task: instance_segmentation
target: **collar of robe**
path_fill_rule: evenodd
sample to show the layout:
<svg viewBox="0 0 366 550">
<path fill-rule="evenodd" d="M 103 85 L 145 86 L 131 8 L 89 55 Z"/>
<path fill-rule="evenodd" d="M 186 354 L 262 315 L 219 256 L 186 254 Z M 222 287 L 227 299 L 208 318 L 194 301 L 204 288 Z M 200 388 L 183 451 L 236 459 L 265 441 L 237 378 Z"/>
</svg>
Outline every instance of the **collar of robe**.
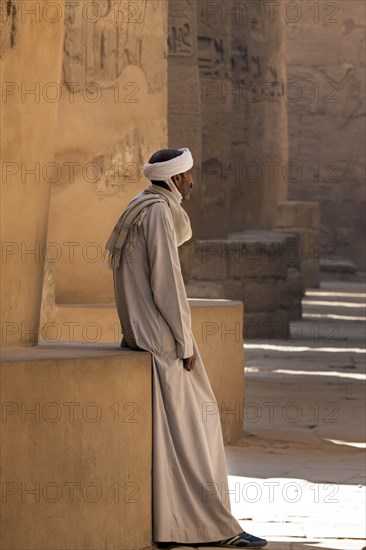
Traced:
<svg viewBox="0 0 366 550">
<path fill-rule="evenodd" d="M 140 227 L 143 219 L 147 212 L 147 208 L 152 204 L 158 202 L 166 202 L 170 208 L 172 216 L 174 228 L 174 235 L 177 246 L 181 245 L 192 237 L 192 231 L 189 216 L 181 206 L 182 196 L 175 186 L 170 177 L 167 182 L 171 190 L 169 190 L 153 184 L 149 187 L 134 197 L 126 209 L 117 222 L 105 246 L 105 250 L 102 258 L 102 262 L 107 258 L 110 269 L 117 269 L 120 265 L 122 254 L 122 250 L 130 231 L 135 233 Z"/>
</svg>

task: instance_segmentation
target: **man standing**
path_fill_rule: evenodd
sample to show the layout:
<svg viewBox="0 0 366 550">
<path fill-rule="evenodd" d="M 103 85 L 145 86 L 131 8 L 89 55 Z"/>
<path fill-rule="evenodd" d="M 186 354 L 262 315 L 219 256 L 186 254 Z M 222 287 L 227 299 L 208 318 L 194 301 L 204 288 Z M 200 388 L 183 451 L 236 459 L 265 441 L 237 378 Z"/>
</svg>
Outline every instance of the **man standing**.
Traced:
<svg viewBox="0 0 366 550">
<path fill-rule="evenodd" d="M 152 185 L 133 199 L 117 223 L 106 245 L 113 274 L 116 303 L 123 335 L 122 346 L 151 351 L 153 374 L 153 517 L 154 541 L 161 543 L 200 544 L 207 543 L 230 548 L 261 548 L 267 544 L 266 540 L 245 533 L 231 513 L 230 502 L 224 489 L 227 485 L 227 473 L 219 415 L 211 415 L 206 419 L 203 414 L 205 404 L 216 401 L 191 330 L 191 316 L 181 271 L 177 247 L 192 237 L 189 217 L 181 206 L 182 199 L 188 199 L 193 183 L 191 172 L 194 161 L 188 148 L 178 150 L 162 150 L 153 154 L 143 171 L 144 176 L 151 180 Z"/>
</svg>

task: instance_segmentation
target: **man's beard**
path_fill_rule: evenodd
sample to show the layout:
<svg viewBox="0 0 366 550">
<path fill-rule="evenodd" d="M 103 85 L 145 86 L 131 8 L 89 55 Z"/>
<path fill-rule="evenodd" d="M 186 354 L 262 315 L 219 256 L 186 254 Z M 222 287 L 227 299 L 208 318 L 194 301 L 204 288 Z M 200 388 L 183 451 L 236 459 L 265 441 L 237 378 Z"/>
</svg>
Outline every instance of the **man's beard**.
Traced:
<svg viewBox="0 0 366 550">
<path fill-rule="evenodd" d="M 183 174 L 182 177 L 182 182 L 184 187 L 185 185 L 186 191 L 184 195 L 182 193 L 183 200 L 188 200 L 191 196 L 191 192 L 189 187 L 187 187 L 187 180 L 185 176 Z"/>
</svg>

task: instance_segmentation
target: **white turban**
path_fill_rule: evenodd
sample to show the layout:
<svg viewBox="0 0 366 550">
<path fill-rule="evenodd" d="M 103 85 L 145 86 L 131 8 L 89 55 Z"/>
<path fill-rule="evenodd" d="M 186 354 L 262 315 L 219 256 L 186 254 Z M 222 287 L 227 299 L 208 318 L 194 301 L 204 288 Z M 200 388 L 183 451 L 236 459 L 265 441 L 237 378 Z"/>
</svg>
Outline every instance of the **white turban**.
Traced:
<svg viewBox="0 0 366 550">
<path fill-rule="evenodd" d="M 182 154 L 170 160 L 162 162 L 144 164 L 143 170 L 143 174 L 148 180 L 164 181 L 168 181 L 172 176 L 183 173 L 192 168 L 193 164 L 193 159 L 190 150 L 187 148 L 181 148 Z"/>
<path fill-rule="evenodd" d="M 168 198 L 169 204 L 171 210 L 175 231 L 175 237 L 178 246 L 191 238 L 192 232 L 190 222 L 188 215 L 181 206 L 182 196 L 172 180 L 172 176 L 183 173 L 191 169 L 193 165 L 193 159 L 189 148 L 181 148 L 182 154 L 170 160 L 162 162 L 144 164 L 143 170 L 143 174 L 147 179 L 159 181 L 164 181 L 168 184 L 170 191 L 158 187 L 158 192 Z"/>
</svg>

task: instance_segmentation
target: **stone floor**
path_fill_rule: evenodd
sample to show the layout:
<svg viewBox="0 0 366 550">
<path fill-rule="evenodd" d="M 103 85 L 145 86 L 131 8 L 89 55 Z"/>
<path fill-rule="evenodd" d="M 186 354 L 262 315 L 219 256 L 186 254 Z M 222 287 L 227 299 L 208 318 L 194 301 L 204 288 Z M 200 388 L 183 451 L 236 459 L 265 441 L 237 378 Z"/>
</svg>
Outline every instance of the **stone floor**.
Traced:
<svg viewBox="0 0 366 550">
<path fill-rule="evenodd" d="M 366 546 L 365 535 L 365 356 L 364 352 L 365 328 L 365 285 L 359 282 L 322 281 L 320 288 L 308 290 L 303 302 L 303 320 L 293 323 L 291 341 L 254 341 L 245 343 L 246 371 L 246 404 L 242 414 L 244 422 L 244 434 L 238 445 L 226 447 L 229 482 L 230 498 L 233 513 L 247 532 L 268 538 L 268 550 L 361 550 Z"/>
</svg>

